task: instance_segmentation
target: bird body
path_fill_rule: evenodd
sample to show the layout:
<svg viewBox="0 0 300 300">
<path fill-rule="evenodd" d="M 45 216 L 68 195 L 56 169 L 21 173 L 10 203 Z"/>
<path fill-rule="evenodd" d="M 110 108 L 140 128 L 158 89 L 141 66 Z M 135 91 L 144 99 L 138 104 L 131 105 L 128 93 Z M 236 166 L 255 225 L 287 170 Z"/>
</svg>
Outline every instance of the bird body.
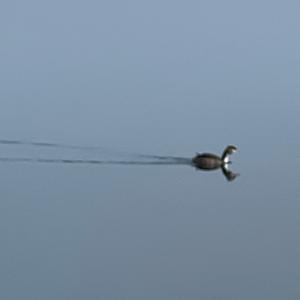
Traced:
<svg viewBox="0 0 300 300">
<path fill-rule="evenodd" d="M 210 153 L 203 153 L 201 154 L 197 153 L 195 157 L 192 160 L 192 162 L 197 168 L 205 170 L 214 170 L 225 166 L 230 163 L 229 159 L 229 155 L 233 154 L 238 149 L 234 146 L 231 145 L 226 147 L 221 157 L 217 155 Z"/>
<path fill-rule="evenodd" d="M 221 167 L 223 163 L 222 159 L 218 156 L 213 154 L 207 153 L 201 153 L 203 154 L 198 154 L 194 157 L 192 161 L 195 166 L 202 169 L 211 170 L 217 169 Z"/>
</svg>

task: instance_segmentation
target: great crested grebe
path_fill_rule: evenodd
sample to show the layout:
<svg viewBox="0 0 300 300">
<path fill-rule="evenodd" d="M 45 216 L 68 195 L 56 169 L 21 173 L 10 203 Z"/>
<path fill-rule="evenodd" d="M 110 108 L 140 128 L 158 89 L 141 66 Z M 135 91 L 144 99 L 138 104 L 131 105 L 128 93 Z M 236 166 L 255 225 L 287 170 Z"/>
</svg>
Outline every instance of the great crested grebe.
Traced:
<svg viewBox="0 0 300 300">
<path fill-rule="evenodd" d="M 226 167 L 226 165 L 230 163 L 229 156 L 238 150 L 237 149 L 236 147 L 232 145 L 228 145 L 223 152 L 222 156 L 220 157 L 214 154 L 208 153 L 197 154 L 192 160 L 192 162 L 196 168 L 207 170 L 212 170 L 217 169 L 222 167 Z"/>
</svg>

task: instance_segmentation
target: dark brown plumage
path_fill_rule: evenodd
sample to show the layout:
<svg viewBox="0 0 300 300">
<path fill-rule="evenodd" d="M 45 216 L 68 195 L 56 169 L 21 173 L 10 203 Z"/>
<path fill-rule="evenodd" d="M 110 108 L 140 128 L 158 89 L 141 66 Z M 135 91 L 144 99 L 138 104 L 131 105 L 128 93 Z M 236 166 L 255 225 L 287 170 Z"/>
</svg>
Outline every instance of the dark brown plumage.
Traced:
<svg viewBox="0 0 300 300">
<path fill-rule="evenodd" d="M 220 157 L 214 154 L 208 153 L 197 154 L 192 160 L 192 161 L 196 168 L 207 170 L 214 170 L 226 165 L 226 164 L 230 163 L 229 159 L 229 155 L 233 154 L 237 149 L 234 145 L 230 145 L 225 148 L 225 149 L 222 155 L 222 157 Z"/>
</svg>

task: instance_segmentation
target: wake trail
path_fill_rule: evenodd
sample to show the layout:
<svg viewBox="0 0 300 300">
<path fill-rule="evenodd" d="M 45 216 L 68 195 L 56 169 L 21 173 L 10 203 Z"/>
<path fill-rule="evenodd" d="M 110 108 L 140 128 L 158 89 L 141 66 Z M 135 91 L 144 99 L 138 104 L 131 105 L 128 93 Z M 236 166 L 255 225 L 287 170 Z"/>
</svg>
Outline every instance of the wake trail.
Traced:
<svg viewBox="0 0 300 300">
<path fill-rule="evenodd" d="M 109 153 L 122 156 L 127 156 L 144 159 L 152 159 L 164 161 L 172 161 L 174 160 L 178 162 L 185 162 L 190 159 L 185 157 L 170 156 L 156 155 L 136 153 L 131 153 L 123 151 L 115 150 L 100 146 L 84 146 L 61 143 L 44 142 L 36 141 L 20 140 L 0 139 L 0 145 L 24 146 L 38 147 L 51 148 L 63 149 L 76 150 L 91 151 L 96 152 Z"/>
<path fill-rule="evenodd" d="M 183 160 L 158 161 L 149 161 L 127 160 L 129 161 L 123 160 L 99 160 L 77 159 L 60 159 L 36 158 L 14 157 L 0 157 L 0 162 L 5 163 L 38 163 L 61 164 L 82 164 L 82 165 L 86 164 L 93 165 L 139 165 L 143 166 L 150 165 L 191 165 L 191 159 Z"/>
<path fill-rule="evenodd" d="M 108 150 L 103 147 L 97 146 L 85 146 L 73 145 L 61 143 L 41 142 L 34 141 L 18 140 L 14 140 L 0 139 L 0 144 L 5 145 L 11 145 L 28 146 L 43 147 L 56 148 L 65 149 L 84 150 Z"/>
</svg>

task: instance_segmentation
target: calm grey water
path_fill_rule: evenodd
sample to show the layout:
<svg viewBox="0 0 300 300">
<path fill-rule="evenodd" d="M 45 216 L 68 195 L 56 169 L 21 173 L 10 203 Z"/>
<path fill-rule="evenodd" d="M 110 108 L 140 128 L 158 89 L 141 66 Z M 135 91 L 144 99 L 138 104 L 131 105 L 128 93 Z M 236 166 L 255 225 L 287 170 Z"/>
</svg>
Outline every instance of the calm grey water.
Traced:
<svg viewBox="0 0 300 300">
<path fill-rule="evenodd" d="M 5 300 L 28 299 L 103 299 L 108 300 L 167 299 L 290 299 L 300 299 L 300 217 L 300 142 L 299 138 L 300 88 L 300 37 L 299 2 L 255 1 L 250 3 L 229 2 L 119 1 L 83 2 L 55 1 L 44 3 L 31 0 L 5 2 L 0 13 L 0 82 L 0 240 L 0 298 Z M 132 161 L 156 162 L 156 158 L 145 158 L 136 154 L 190 158 L 197 152 L 221 153 L 227 144 L 235 144 L 239 150 L 232 157 L 231 169 L 242 175 L 229 183 L 220 171 L 202 172 L 183 164 L 127 164 L 117 162 Z M 40 145 L 35 142 L 77 145 L 81 148 Z M 4 140 L 15 140 L 21 143 L 3 143 Z M 115 161 L 107 164 L 94 161 Z"/>
</svg>

